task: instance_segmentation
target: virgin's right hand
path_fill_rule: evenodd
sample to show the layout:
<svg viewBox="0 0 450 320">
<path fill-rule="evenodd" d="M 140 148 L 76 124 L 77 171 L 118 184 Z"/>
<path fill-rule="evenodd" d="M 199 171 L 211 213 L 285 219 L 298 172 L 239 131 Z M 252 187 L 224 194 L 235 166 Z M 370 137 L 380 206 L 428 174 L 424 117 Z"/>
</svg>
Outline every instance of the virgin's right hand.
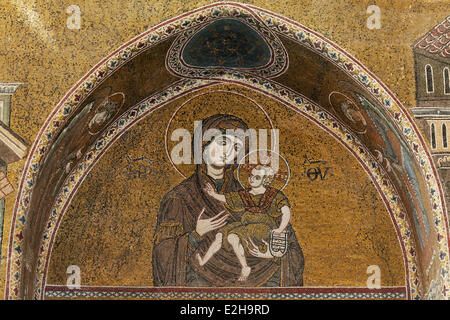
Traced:
<svg viewBox="0 0 450 320">
<path fill-rule="evenodd" d="M 218 213 L 218 214 L 211 218 L 201 219 L 201 217 L 205 210 L 205 208 L 203 208 L 200 213 L 197 219 L 196 232 L 201 236 L 209 232 L 222 227 L 226 225 L 228 221 L 225 221 L 229 218 L 229 214 L 224 212 L 226 211 L 225 210 Z"/>
<path fill-rule="evenodd" d="M 213 196 L 214 196 L 216 192 L 215 191 L 211 184 L 207 183 L 204 189 L 204 190 L 208 195 Z"/>
</svg>

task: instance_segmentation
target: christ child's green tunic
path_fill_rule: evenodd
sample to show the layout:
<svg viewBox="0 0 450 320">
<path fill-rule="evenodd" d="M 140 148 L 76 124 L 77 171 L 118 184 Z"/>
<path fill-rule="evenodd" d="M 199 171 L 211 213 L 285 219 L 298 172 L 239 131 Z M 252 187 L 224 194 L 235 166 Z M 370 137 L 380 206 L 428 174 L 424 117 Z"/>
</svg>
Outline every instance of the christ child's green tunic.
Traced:
<svg viewBox="0 0 450 320">
<path fill-rule="evenodd" d="M 225 193 L 226 202 L 225 207 L 229 210 L 236 213 L 242 213 L 241 222 L 233 222 L 220 229 L 219 232 L 223 234 L 223 246 L 227 251 L 232 249 L 226 238 L 230 234 L 235 234 L 239 237 L 242 245 L 249 237 L 258 246 L 259 250 L 263 253 L 267 251 L 267 247 L 262 240 L 269 242 L 270 235 L 270 231 L 278 227 L 281 219 L 281 209 L 284 205 L 290 207 L 287 197 L 280 191 L 271 187 L 267 187 L 264 194 L 254 195 L 246 189 L 235 192 Z"/>
</svg>

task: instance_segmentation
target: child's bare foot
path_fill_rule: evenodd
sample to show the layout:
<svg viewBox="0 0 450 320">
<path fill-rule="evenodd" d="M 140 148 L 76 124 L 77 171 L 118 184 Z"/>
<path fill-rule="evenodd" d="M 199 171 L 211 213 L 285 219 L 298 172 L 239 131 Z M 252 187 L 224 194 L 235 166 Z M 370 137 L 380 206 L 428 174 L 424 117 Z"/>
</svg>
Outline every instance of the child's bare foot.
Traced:
<svg viewBox="0 0 450 320">
<path fill-rule="evenodd" d="M 250 275 L 251 269 L 250 267 L 246 266 L 247 267 L 243 267 L 241 273 L 240 278 L 239 276 L 238 281 L 245 281 L 247 280 L 249 275 Z"/>
<path fill-rule="evenodd" d="M 196 255 L 196 257 L 198 261 L 200 266 L 203 266 L 204 264 L 203 260 L 198 252 Z"/>
</svg>

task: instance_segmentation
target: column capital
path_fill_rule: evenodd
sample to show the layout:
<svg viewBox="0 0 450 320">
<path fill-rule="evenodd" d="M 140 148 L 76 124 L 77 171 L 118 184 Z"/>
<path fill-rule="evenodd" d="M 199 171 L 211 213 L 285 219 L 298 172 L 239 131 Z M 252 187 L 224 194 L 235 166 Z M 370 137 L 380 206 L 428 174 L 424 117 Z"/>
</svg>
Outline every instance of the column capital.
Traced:
<svg viewBox="0 0 450 320">
<path fill-rule="evenodd" d="M 22 83 L 0 83 L 0 95 L 13 95 L 17 89 L 18 87 L 22 85 Z"/>
</svg>

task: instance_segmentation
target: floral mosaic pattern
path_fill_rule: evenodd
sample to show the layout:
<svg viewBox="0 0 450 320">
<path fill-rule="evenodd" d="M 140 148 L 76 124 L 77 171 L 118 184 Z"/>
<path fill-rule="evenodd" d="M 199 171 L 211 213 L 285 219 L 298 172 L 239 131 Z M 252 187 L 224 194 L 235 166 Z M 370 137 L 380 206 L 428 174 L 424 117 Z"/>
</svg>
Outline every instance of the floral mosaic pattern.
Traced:
<svg viewBox="0 0 450 320">
<path fill-rule="evenodd" d="M 272 290 L 254 290 L 254 292 L 243 292 L 235 293 L 231 292 L 209 291 L 205 291 L 205 289 L 184 291 L 179 289 L 175 291 L 170 288 L 164 290 L 147 287 L 138 289 L 130 287 L 118 287 L 113 289 L 106 287 L 83 287 L 78 290 L 69 290 L 65 287 L 61 286 L 47 286 L 46 297 L 53 298 L 60 298 L 64 299 L 71 298 L 107 299 L 116 298 L 127 299 L 131 298 L 138 299 L 191 299 L 194 295 L 196 299 L 259 299 L 263 300 L 268 299 L 276 300 L 297 299 L 406 299 L 405 287 L 388 287 L 375 291 L 365 288 L 341 288 L 330 290 L 327 288 L 300 288 L 283 292 L 275 292 Z"/>
</svg>

